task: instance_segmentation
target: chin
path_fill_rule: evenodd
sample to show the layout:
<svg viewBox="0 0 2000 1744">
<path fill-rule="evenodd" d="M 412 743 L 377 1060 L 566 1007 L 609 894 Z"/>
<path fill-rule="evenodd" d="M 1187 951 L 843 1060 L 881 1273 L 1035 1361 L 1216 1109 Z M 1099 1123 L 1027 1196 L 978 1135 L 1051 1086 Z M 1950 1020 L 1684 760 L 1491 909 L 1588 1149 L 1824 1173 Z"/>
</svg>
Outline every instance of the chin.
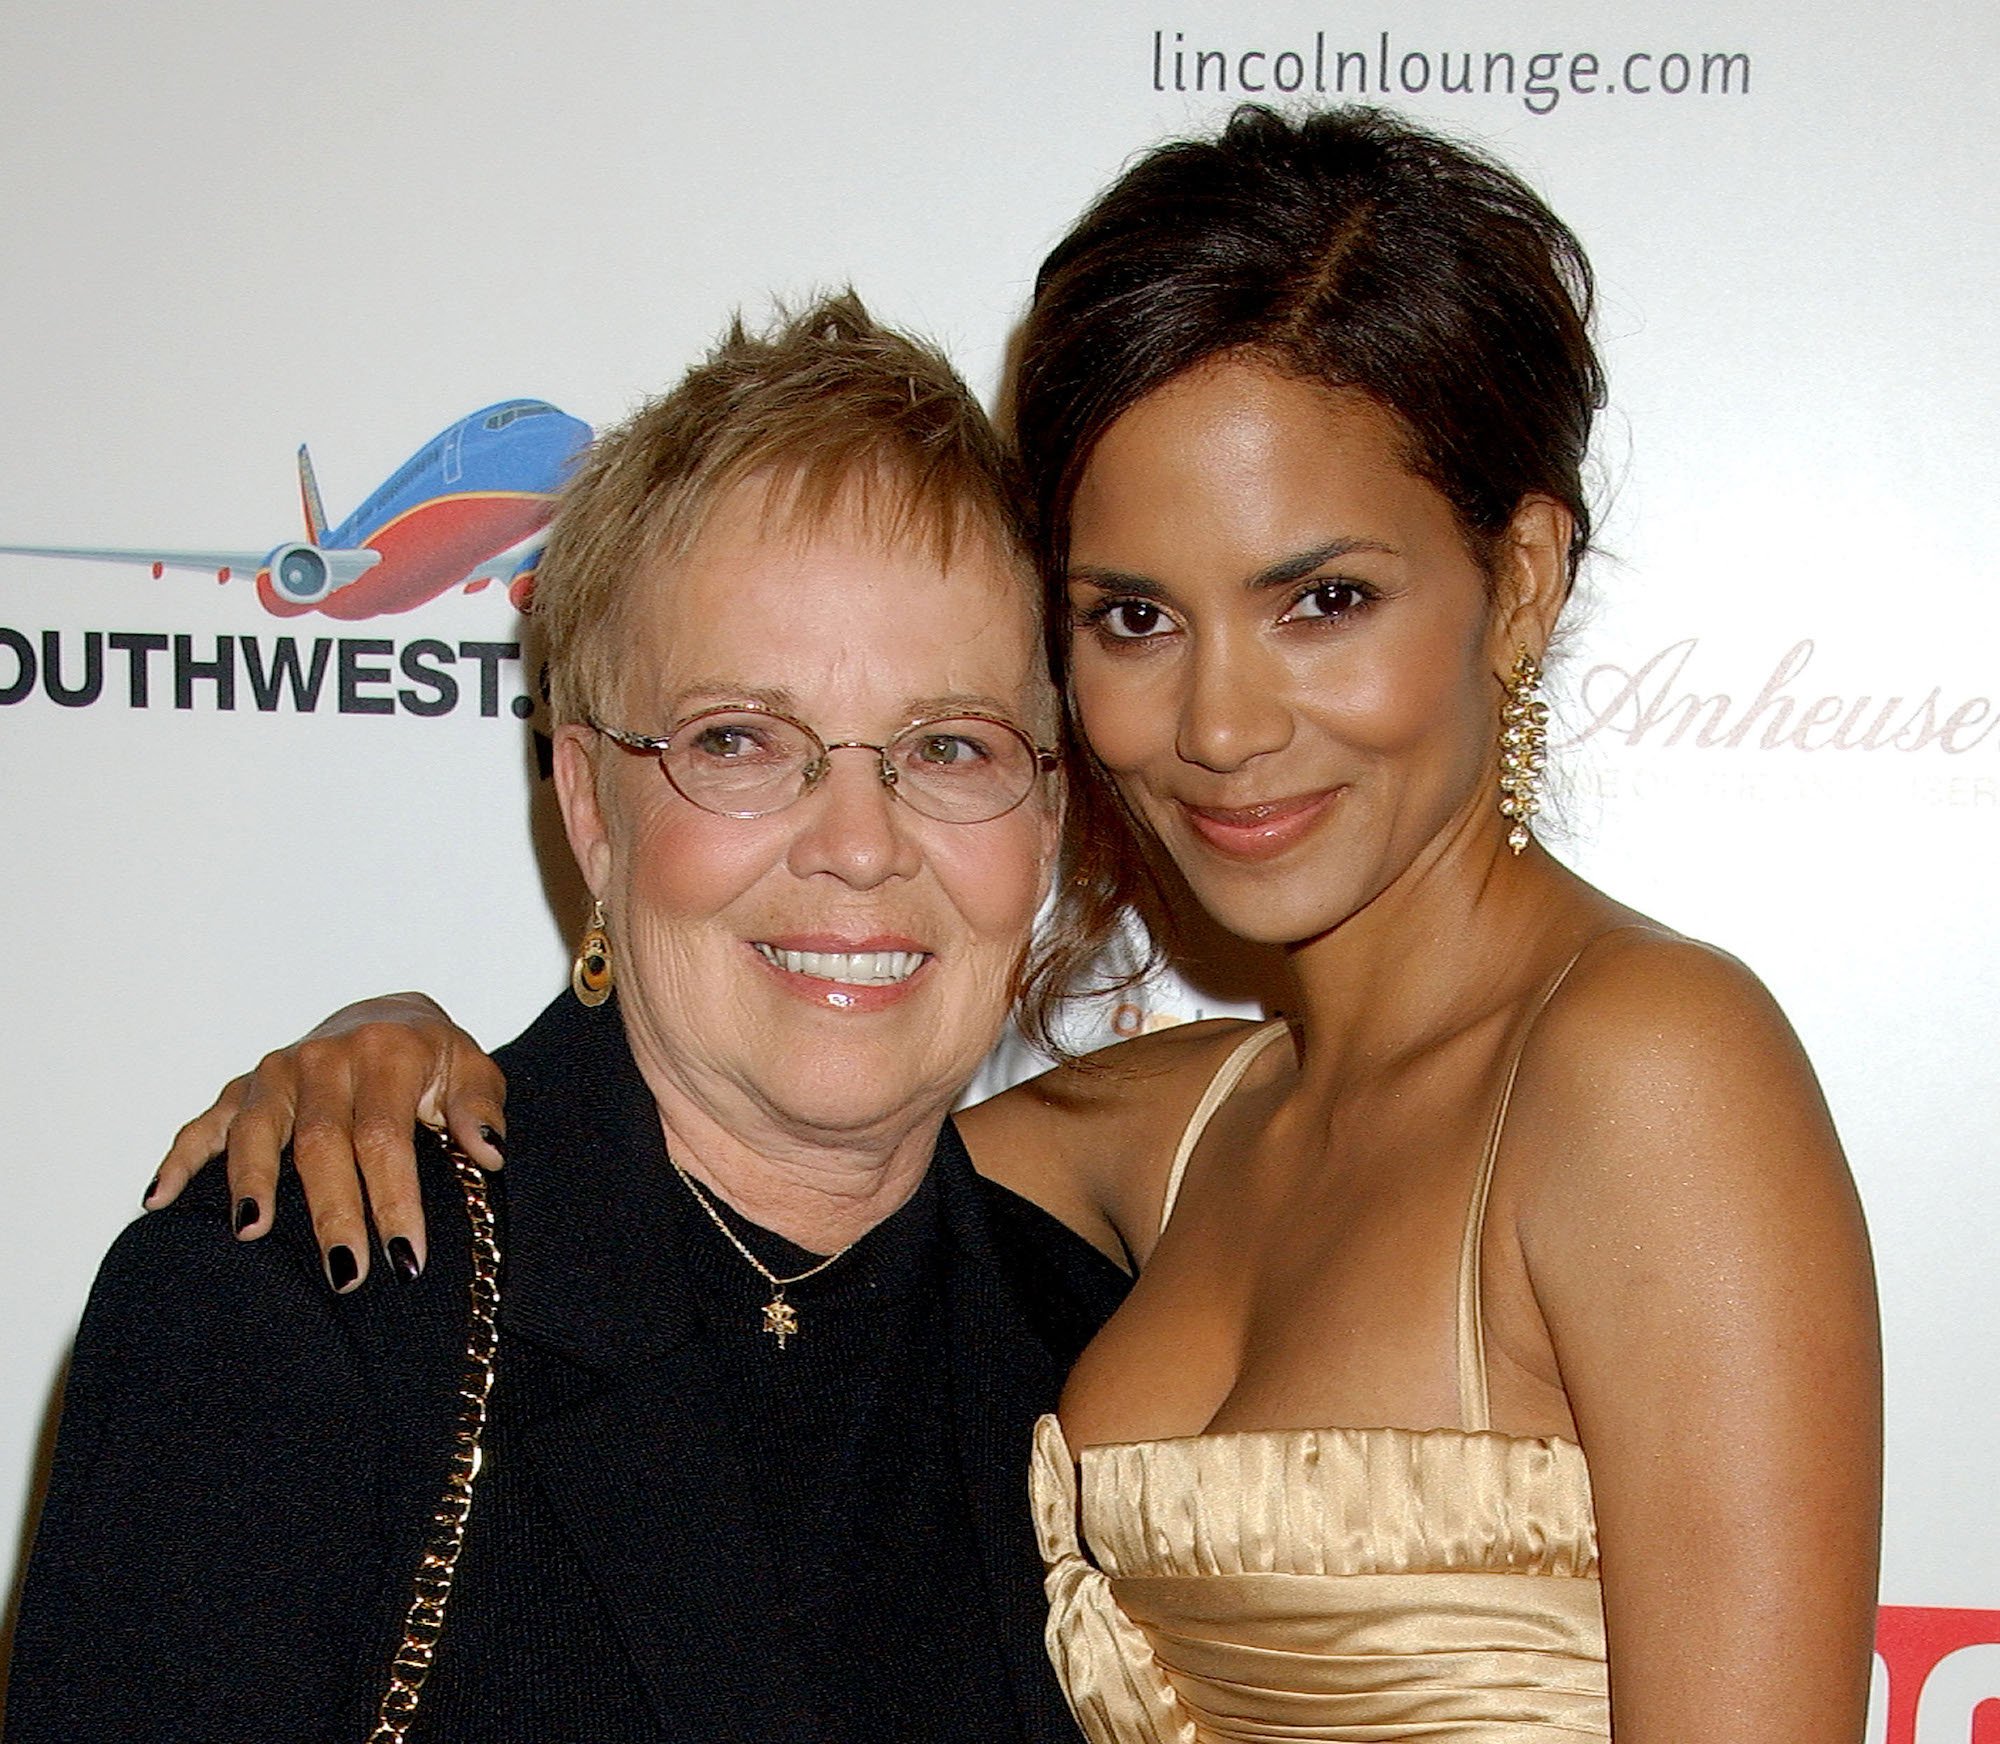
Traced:
<svg viewBox="0 0 2000 1744">
<path fill-rule="evenodd" d="M 1286 901 L 1272 893 L 1246 892 L 1239 889 L 1212 896 L 1198 892 L 1201 905 L 1211 920 L 1235 937 L 1253 945 L 1283 947 L 1305 943 L 1335 929 L 1356 912 L 1359 906 L 1327 902 L 1323 891 L 1316 892 L 1311 900 Z"/>
<path fill-rule="evenodd" d="M 830 1132 L 860 1133 L 908 1119 L 910 1113 L 934 1103 L 942 1115 L 976 1071 L 986 1050 L 984 1046 L 967 1057 L 945 1057 L 936 1047 L 935 1025 L 926 1037 L 898 1026 L 898 1033 L 842 1036 L 837 1026 L 830 1035 L 824 1028 L 816 1035 L 774 1044 L 771 1057 L 786 1064 L 761 1088 L 771 1101 L 805 1124 Z"/>
<path fill-rule="evenodd" d="M 1245 866 L 1206 851 L 1203 844 L 1194 843 L 1173 858 L 1188 891 L 1212 923 L 1248 943 L 1263 946 L 1297 946 L 1330 933 L 1368 907 L 1398 876 L 1398 868 L 1377 863 L 1365 873 L 1356 864 L 1356 856 L 1323 841 L 1262 866 Z"/>
<path fill-rule="evenodd" d="M 907 1118 L 912 1109 L 927 1100 L 928 1085 L 903 1078 L 891 1082 L 879 1069 L 879 1062 L 837 1055 L 759 1087 L 759 1093 L 797 1125 L 831 1134 L 865 1134 Z"/>
</svg>

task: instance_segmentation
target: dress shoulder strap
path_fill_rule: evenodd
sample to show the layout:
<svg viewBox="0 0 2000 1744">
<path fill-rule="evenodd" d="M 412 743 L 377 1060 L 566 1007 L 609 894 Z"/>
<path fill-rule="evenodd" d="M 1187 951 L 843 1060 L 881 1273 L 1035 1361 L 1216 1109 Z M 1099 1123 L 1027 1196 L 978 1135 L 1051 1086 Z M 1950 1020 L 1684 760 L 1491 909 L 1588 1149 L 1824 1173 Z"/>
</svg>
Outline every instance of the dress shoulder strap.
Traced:
<svg viewBox="0 0 2000 1744">
<path fill-rule="evenodd" d="M 1158 1226 L 1160 1233 L 1166 1229 L 1181 1189 L 1188 1162 L 1208 1123 L 1267 1045 L 1290 1028 L 1282 1016 L 1257 1027 L 1232 1049 L 1208 1084 L 1180 1138 L 1171 1165 Z"/>
<path fill-rule="evenodd" d="M 1461 1428 L 1483 1432 L 1491 1427 L 1481 1291 L 1481 1250 L 1491 1183 L 1511 1098 L 1525 1049 L 1538 1020 L 1581 958 L 1594 944 L 1611 933 L 1630 930 L 1663 931 L 1646 923 L 1625 923 L 1588 938 L 1544 987 L 1518 1031 L 1503 1086 L 1491 1119 L 1462 1234 L 1456 1302 L 1456 1360 Z"/>
</svg>

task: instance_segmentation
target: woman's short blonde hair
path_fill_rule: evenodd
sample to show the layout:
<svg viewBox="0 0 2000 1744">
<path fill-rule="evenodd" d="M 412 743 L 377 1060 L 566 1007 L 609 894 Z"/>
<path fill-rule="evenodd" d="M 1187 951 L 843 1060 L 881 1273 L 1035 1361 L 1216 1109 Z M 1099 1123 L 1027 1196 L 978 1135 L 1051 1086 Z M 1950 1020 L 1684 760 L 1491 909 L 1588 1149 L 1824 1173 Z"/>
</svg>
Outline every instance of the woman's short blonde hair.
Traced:
<svg viewBox="0 0 2000 1744">
<path fill-rule="evenodd" d="M 737 320 L 709 356 L 673 389 L 597 440 L 564 492 L 534 587 L 531 620 L 544 662 L 554 723 L 582 723 L 616 714 L 625 662 L 624 615 L 640 572 L 691 549 L 711 511 L 733 488 L 754 478 L 770 483 L 772 511 L 791 531 L 808 530 L 837 514 L 856 513 L 888 544 L 918 543 L 945 565 L 969 542 L 1019 569 L 1022 602 L 1040 618 L 1042 607 L 1014 460 L 975 398 L 938 351 L 878 324 L 852 291 L 832 296 L 753 335 Z M 1060 1012 L 1108 945 L 1121 916 L 1094 879 L 1075 875 L 1090 855 L 1066 816 L 1060 866 L 1051 904 L 1016 974 L 1015 1020 L 1036 1044 L 1058 1053 Z M 1051 690 L 1048 720 L 1031 725 L 1054 727 L 1058 714 Z"/>
<path fill-rule="evenodd" d="M 975 538 L 1021 569 L 1023 598 L 1039 606 L 1012 459 L 983 411 L 948 362 L 935 349 L 879 325 L 850 290 L 824 299 L 754 335 L 737 319 L 717 347 L 674 388 L 598 439 L 565 489 L 534 585 L 532 611 L 557 725 L 616 713 L 625 644 L 624 615 L 633 580 L 645 566 L 686 553 L 720 499 L 753 475 L 771 482 L 778 513 L 794 528 L 812 528 L 837 512 L 858 511 L 887 544 L 918 542 L 945 564 L 962 541 Z"/>
</svg>

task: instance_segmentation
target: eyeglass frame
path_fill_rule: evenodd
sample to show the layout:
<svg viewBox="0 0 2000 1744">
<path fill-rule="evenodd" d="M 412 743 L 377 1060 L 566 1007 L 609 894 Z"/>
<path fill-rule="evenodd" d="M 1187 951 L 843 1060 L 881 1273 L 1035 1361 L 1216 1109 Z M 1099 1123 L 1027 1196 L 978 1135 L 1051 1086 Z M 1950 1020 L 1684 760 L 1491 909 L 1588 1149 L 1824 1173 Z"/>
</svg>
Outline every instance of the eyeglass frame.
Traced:
<svg viewBox="0 0 2000 1744">
<path fill-rule="evenodd" d="M 703 709 L 678 721 L 663 735 L 642 735 L 609 726 L 591 715 L 584 724 L 626 750 L 654 757 L 666 782 L 685 800 L 711 815 L 746 821 L 779 814 L 813 792 L 830 772 L 830 753 L 843 749 L 866 749 L 876 754 L 878 781 L 888 794 L 930 821 L 953 825 L 969 825 L 996 821 L 1018 809 L 1033 794 L 1036 782 L 1061 767 L 1060 752 L 1037 743 L 1027 730 L 1008 719 L 975 711 L 926 717 L 910 723 L 881 745 L 862 741 L 827 742 L 810 725 L 780 711 L 753 704 L 725 704 Z M 780 722 L 801 732 L 819 752 L 803 769 L 799 789 L 780 804 L 760 811 L 721 811 L 688 794 L 675 779 L 665 760 L 673 739 L 704 720 L 731 715 L 753 715 Z M 936 817 L 899 793 L 899 774 L 887 755 L 890 747 L 923 728 L 958 721 L 975 721 L 1005 730 L 1027 747 L 1033 758 L 1033 776 L 1020 796 L 990 817 L 963 820 Z"/>
</svg>

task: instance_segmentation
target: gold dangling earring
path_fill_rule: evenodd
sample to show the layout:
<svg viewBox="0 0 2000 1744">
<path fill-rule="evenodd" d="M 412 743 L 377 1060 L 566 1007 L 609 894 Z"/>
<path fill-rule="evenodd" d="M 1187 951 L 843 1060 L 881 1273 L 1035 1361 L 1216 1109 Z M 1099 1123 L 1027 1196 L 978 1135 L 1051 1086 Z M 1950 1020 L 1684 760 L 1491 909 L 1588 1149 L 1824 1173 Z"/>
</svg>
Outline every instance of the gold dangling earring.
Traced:
<svg viewBox="0 0 2000 1744">
<path fill-rule="evenodd" d="M 586 929 L 576 949 L 571 971 L 571 988 L 578 1001 L 587 1007 L 601 1006 L 610 996 L 614 980 L 612 946 L 605 928 L 605 912 L 601 901 L 594 900 Z"/>
<path fill-rule="evenodd" d="M 1530 839 L 1528 824 L 1541 807 L 1540 785 L 1545 762 L 1547 705 L 1538 698 L 1542 669 L 1525 645 L 1521 646 L 1505 690 L 1499 737 L 1499 810 L 1511 823 L 1506 842 L 1515 856 L 1524 851 Z"/>
</svg>

